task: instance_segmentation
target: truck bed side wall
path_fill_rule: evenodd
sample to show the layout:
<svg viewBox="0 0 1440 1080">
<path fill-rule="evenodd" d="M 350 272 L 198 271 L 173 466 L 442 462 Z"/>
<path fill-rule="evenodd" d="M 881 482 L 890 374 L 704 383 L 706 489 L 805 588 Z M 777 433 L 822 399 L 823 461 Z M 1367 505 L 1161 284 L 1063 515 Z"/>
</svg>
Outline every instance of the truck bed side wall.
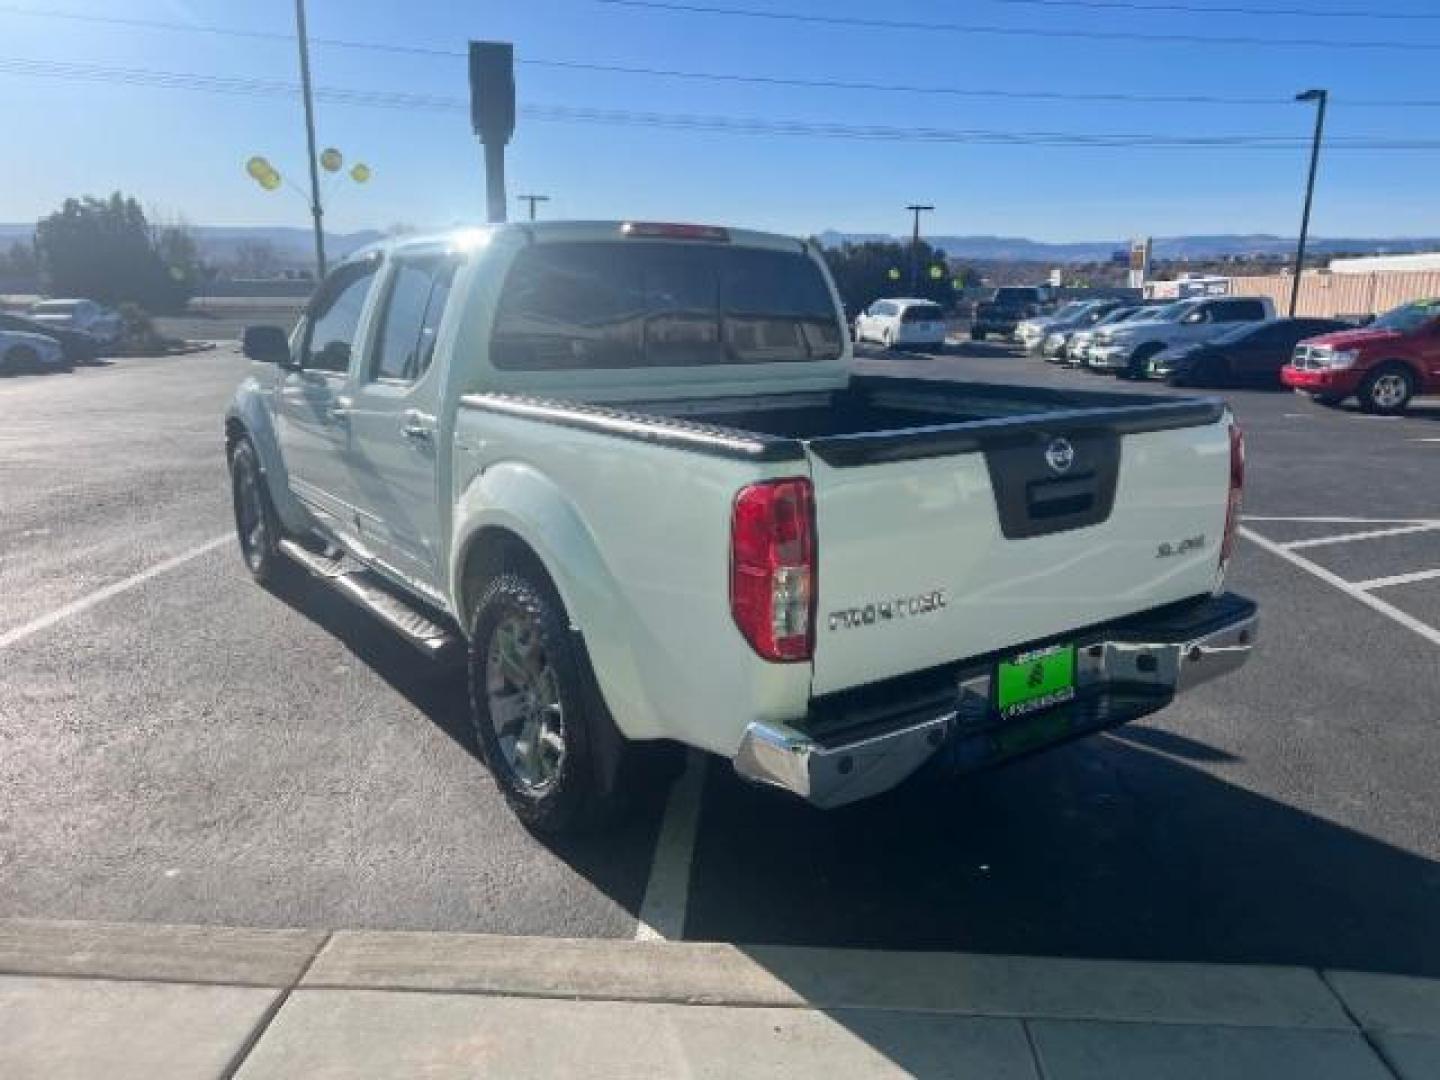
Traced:
<svg viewBox="0 0 1440 1080">
<path fill-rule="evenodd" d="M 539 557 L 556 584 L 573 623 L 581 629 L 605 700 L 622 732 L 632 738 L 672 737 L 721 754 L 733 755 L 749 720 L 793 718 L 804 713 L 810 689 L 809 664 L 770 664 L 756 657 L 735 626 L 729 609 L 730 513 L 738 489 L 761 478 L 806 474 L 805 462 L 748 462 L 666 447 L 462 406 L 457 415 L 453 469 L 456 501 L 452 549 L 453 594 L 460 597 L 468 545 L 484 528 L 504 528 L 518 535 Z"/>
</svg>

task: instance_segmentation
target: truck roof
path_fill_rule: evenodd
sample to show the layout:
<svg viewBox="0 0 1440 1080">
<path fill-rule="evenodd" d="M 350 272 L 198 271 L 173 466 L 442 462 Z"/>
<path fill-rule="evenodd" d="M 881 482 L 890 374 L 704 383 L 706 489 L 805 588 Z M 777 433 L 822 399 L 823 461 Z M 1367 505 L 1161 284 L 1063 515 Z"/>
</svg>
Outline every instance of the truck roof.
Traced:
<svg viewBox="0 0 1440 1080">
<path fill-rule="evenodd" d="M 727 243 L 733 246 L 752 247 L 801 252 L 807 248 L 807 241 L 787 235 L 723 226 L 698 226 L 687 223 L 659 223 L 633 220 L 592 220 L 519 222 L 454 228 L 442 231 L 397 237 L 375 242 L 356 250 L 346 259 L 364 258 L 380 252 L 419 252 L 439 249 L 464 248 L 486 243 L 490 237 L 506 231 L 523 233 L 539 241 L 607 241 L 624 239 L 626 226 L 716 230 L 724 233 L 724 239 L 707 240 L 701 236 L 694 237 L 695 242 Z M 670 239 L 685 241 L 686 236 L 676 236 Z M 640 236 L 633 239 L 644 240 L 649 236 Z M 656 240 L 667 239 L 657 235 Z"/>
</svg>

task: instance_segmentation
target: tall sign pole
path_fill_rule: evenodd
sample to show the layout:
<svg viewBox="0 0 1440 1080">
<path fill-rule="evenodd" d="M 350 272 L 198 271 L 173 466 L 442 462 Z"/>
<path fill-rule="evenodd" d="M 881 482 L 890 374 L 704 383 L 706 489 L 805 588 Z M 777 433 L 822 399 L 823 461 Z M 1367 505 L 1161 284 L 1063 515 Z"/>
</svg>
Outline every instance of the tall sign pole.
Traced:
<svg viewBox="0 0 1440 1080">
<path fill-rule="evenodd" d="M 512 42 L 471 41 L 469 45 L 469 61 L 472 125 L 483 145 L 486 177 L 487 221 L 501 224 L 507 220 L 505 185 L 505 148 L 513 134 L 516 114 Z"/>
<path fill-rule="evenodd" d="M 318 279 L 326 276 L 326 259 L 324 246 L 323 215 L 319 183 L 313 103 L 308 52 L 308 41 L 304 0 L 295 0 L 300 69 L 309 159 L 309 172 L 311 184 L 311 200 Z"/>
<path fill-rule="evenodd" d="M 913 213 L 913 222 L 912 239 L 910 255 L 910 292 L 912 296 L 918 295 L 919 285 L 919 260 L 920 216 L 921 212 L 934 211 L 934 205 L 912 204 L 905 208 Z"/>
</svg>

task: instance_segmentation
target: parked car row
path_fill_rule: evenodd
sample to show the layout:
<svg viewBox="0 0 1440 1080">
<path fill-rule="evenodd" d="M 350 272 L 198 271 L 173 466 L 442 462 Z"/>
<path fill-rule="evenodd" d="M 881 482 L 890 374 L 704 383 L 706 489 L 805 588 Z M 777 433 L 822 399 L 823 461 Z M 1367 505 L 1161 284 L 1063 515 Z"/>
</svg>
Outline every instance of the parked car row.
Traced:
<svg viewBox="0 0 1440 1080">
<path fill-rule="evenodd" d="M 33 304 L 26 315 L 0 311 L 0 373 L 54 370 L 64 370 L 94 361 L 106 346 L 114 344 L 123 333 L 123 319 L 117 312 L 91 300 L 47 300 Z"/>
<path fill-rule="evenodd" d="M 1161 378 L 1176 386 L 1286 385 L 1330 406 L 1354 396 L 1364 410 L 1385 415 L 1403 411 L 1415 395 L 1440 394 L 1440 298 L 1405 304 L 1361 327 L 1330 318 L 1275 318 L 1272 301 L 1263 297 L 1198 297 L 1154 306 L 1130 302 L 1094 301 L 1069 306 L 1047 319 L 1028 320 L 1017 325 L 1016 340 L 1049 361 L 1128 379 Z"/>
</svg>

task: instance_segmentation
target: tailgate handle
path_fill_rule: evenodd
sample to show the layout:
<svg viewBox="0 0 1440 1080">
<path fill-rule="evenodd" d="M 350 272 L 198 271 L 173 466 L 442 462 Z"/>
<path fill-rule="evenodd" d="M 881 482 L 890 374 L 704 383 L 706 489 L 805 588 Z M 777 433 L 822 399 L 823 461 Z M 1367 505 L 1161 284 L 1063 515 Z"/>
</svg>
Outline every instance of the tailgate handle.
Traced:
<svg viewBox="0 0 1440 1080">
<path fill-rule="evenodd" d="M 1031 517 L 1039 519 L 1071 515 L 1088 511 L 1093 507 L 1097 490 L 1096 477 L 1092 474 L 1064 479 L 1033 481 L 1027 485 L 1027 509 Z"/>
</svg>

